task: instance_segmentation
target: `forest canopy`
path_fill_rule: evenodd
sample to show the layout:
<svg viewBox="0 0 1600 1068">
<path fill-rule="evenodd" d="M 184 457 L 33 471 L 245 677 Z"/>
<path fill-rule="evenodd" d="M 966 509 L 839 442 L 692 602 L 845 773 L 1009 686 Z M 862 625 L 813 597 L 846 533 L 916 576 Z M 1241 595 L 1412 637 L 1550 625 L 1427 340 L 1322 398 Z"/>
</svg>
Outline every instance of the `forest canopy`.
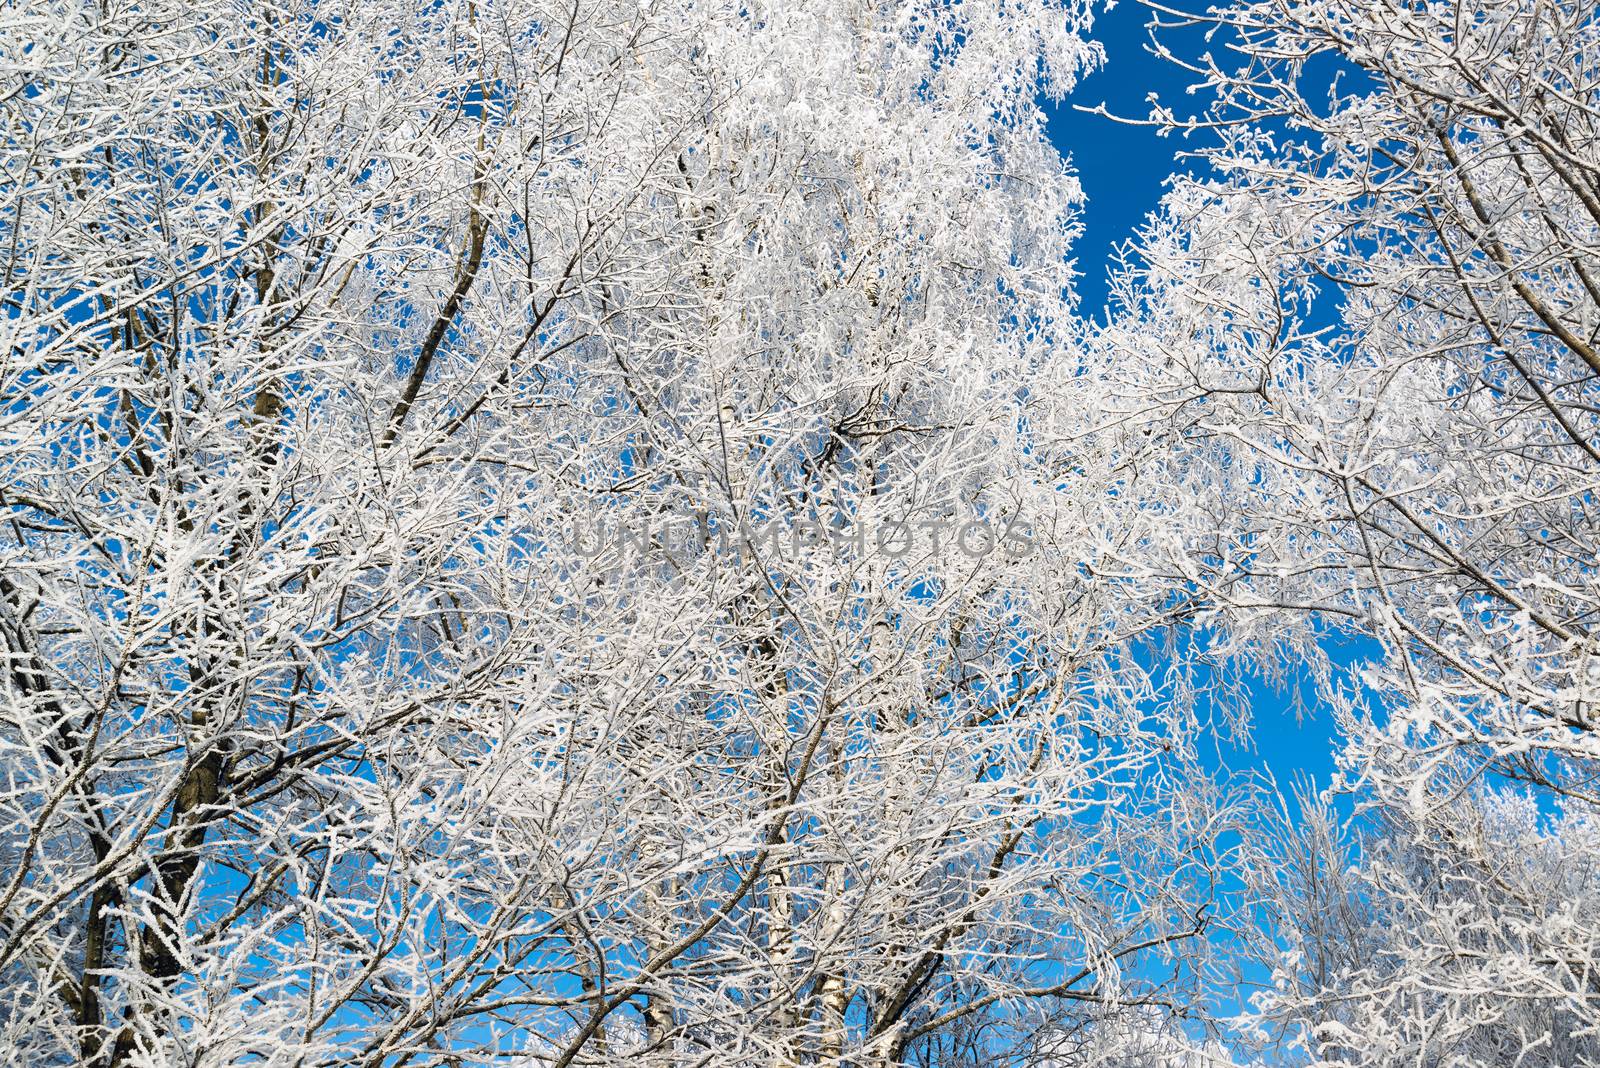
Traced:
<svg viewBox="0 0 1600 1068">
<path fill-rule="evenodd" d="M 1152 47 L 1195 85 L 1188 107 L 1122 117 L 1182 138 L 1190 159 L 1114 263 L 1074 260 L 1087 203 L 1046 122 L 1106 56 L 1081 0 L 708 0 L 139 0 L 38 2 L 0 9 L 0 1063 L 20 1065 L 620 1068 L 1297 1065 L 1578 1068 L 1600 1055 L 1600 347 L 1600 18 L 1574 0 L 1241 0 L 1199 12 L 1148 4 Z M 1338 775 L 1297 789 L 1211 760 L 1219 736 L 1249 746 L 1253 691 L 1276 683 L 1306 695 L 1335 726 Z M 1091 313 L 1075 296 L 1079 272 L 1109 273 L 1109 308 Z"/>
</svg>

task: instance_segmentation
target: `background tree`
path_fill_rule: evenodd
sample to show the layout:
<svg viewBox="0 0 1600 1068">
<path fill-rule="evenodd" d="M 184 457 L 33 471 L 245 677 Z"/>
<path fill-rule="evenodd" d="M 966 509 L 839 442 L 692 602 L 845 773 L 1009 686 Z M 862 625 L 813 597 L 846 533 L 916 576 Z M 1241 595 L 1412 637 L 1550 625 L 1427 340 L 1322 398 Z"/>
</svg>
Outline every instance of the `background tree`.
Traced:
<svg viewBox="0 0 1600 1068">
<path fill-rule="evenodd" d="M 1593 499 L 1600 473 L 1600 27 L 1592 3 L 1289 3 L 1269 0 L 1187 17 L 1157 7 L 1158 36 L 1198 27 L 1221 53 L 1185 59 L 1215 101 L 1195 122 L 1158 109 L 1155 123 L 1212 134 L 1211 177 L 1180 182 L 1146 231 L 1120 284 L 1123 309 L 1095 342 L 1120 356 L 1133 398 L 1122 406 L 1187 455 L 1184 477 L 1213 501 L 1219 535 L 1192 563 L 1219 604 L 1231 605 L 1239 637 L 1293 614 L 1311 614 L 1330 632 L 1369 636 L 1381 649 L 1362 676 L 1374 706 L 1326 691 L 1344 737 L 1343 780 L 1369 810 L 1353 878 L 1334 836 L 1314 829 L 1261 856 L 1265 882 L 1285 910 L 1275 988 L 1259 1006 L 1329 1064 L 1600 1064 L 1600 936 L 1593 829 L 1600 814 L 1600 721 L 1596 717 L 1600 540 Z M 1165 375 L 1165 404 L 1151 406 L 1152 374 Z"/>
</svg>

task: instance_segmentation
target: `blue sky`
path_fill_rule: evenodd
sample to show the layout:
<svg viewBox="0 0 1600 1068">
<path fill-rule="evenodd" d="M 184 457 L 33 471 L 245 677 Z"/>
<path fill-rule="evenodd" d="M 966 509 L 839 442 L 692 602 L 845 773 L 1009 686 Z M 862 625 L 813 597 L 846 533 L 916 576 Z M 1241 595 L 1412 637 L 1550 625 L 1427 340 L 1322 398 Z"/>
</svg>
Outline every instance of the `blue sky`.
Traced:
<svg viewBox="0 0 1600 1068">
<path fill-rule="evenodd" d="M 1076 110 L 1074 105 L 1091 108 L 1103 103 L 1115 114 L 1138 119 L 1149 113 L 1148 93 L 1154 92 L 1181 115 L 1203 106 L 1203 99 L 1185 92 L 1195 78 L 1188 72 L 1151 54 L 1146 26 L 1151 10 L 1127 0 L 1108 11 L 1097 10 L 1092 36 L 1104 45 L 1108 59 L 1102 68 L 1086 77 L 1061 106 L 1046 104 L 1050 136 L 1079 174 L 1088 201 L 1083 213 L 1084 235 L 1077 245 L 1078 287 L 1085 315 L 1101 318 L 1106 300 L 1106 277 L 1115 248 L 1130 238 L 1162 196 L 1167 178 L 1177 169 L 1196 171 L 1201 165 L 1175 157 L 1196 144 L 1177 135 L 1162 137 L 1149 127 L 1128 125 Z M 1258 685 L 1254 693 L 1253 753 L 1220 742 L 1219 762 L 1233 768 L 1266 767 L 1286 792 L 1298 775 L 1311 775 L 1319 787 L 1327 784 L 1333 770 L 1334 735 L 1329 716 L 1312 708 L 1310 717 L 1298 722 L 1288 695 Z M 1197 54 L 1207 47 L 1192 30 L 1182 36 L 1166 30 L 1162 37 L 1175 51 L 1192 43 Z M 1291 667 L 1287 673 L 1292 680 L 1298 673 Z"/>
<path fill-rule="evenodd" d="M 1175 160 L 1175 155 L 1191 145 L 1178 135 L 1161 137 L 1150 127 L 1128 125 L 1078 111 L 1074 106 L 1091 107 L 1104 103 L 1113 114 L 1141 119 L 1149 113 L 1148 93 L 1154 92 L 1182 115 L 1201 101 L 1185 92 L 1193 79 L 1186 71 L 1147 52 L 1149 9 L 1131 0 L 1125 0 L 1108 11 L 1097 7 L 1091 36 L 1103 44 L 1109 57 L 1102 68 L 1086 77 L 1061 105 L 1046 104 L 1050 137 L 1079 174 L 1088 200 L 1083 219 L 1085 233 L 1078 246 L 1079 291 L 1086 314 L 1098 315 L 1105 302 L 1105 276 L 1112 250 L 1131 235 L 1159 200 L 1168 174 L 1189 164 Z M 1187 42 L 1168 31 L 1162 36 L 1174 45 Z"/>
</svg>

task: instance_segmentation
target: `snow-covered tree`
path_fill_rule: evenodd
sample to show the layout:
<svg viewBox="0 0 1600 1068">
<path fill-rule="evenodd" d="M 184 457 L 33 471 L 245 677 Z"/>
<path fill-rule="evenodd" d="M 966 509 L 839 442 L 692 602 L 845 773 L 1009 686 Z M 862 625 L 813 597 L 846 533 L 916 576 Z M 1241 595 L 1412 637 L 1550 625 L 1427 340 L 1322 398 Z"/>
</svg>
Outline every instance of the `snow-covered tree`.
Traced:
<svg viewBox="0 0 1600 1068">
<path fill-rule="evenodd" d="M 1144 641 L 1194 613 L 1194 583 L 1166 569 L 1170 541 L 1211 512 L 1159 469 L 1142 426 L 1114 420 L 1100 351 L 1069 344 L 1074 183 L 1043 134 L 1038 94 L 1062 94 L 1098 53 L 1080 37 L 1085 11 L 1040 0 L 903 4 L 494 0 L 66 3 L 1 11 L 0 644 L 0 1061 L 32 1065 L 831 1065 L 1054 1056 L 1076 1025 L 1149 1036 L 1203 977 L 1177 949 L 1209 925 L 1234 804 L 1193 766 L 1194 702 L 1161 699 Z"/>
<path fill-rule="evenodd" d="M 1464 1066 L 1523 1064 L 1563 1068 L 1600 1062 L 1600 1041 L 1580 978 L 1593 950 L 1593 916 L 1600 905 L 1600 841 L 1592 813 L 1542 819 L 1533 799 L 1481 790 L 1458 802 L 1451 821 L 1454 839 L 1437 842 L 1438 822 L 1424 823 L 1395 808 L 1380 808 L 1357 839 L 1326 806 L 1304 796 L 1296 819 L 1258 826 L 1246 865 L 1255 899 L 1267 912 L 1251 939 L 1271 982 L 1256 997 L 1249 1029 L 1280 1053 L 1295 1047 L 1314 1050 L 1318 1064 L 1375 1066 L 1416 1063 Z"/>
<path fill-rule="evenodd" d="M 1595 908 L 1594 822 L 1600 817 L 1600 519 L 1600 23 L 1593 3 L 1534 0 L 1264 3 L 1230 5 L 1191 20 L 1159 8 L 1158 22 L 1199 24 L 1218 53 L 1185 58 L 1214 99 L 1194 120 L 1158 107 L 1154 121 L 1215 139 L 1198 153 L 1210 174 L 1178 183 L 1142 236 L 1099 344 L 1121 356 L 1130 412 L 1187 457 L 1175 470 L 1214 502 L 1220 536 L 1189 564 L 1243 633 L 1301 615 L 1382 646 L 1364 679 L 1377 699 L 1351 703 L 1325 692 L 1340 715 L 1343 780 L 1369 809 L 1357 871 L 1344 887 L 1370 919 L 1335 924 L 1327 880 L 1300 878 L 1273 1012 L 1312 1030 L 1307 1046 L 1331 1063 L 1386 1065 L 1600 1064 L 1600 911 Z M 1149 400 L 1158 374 L 1165 403 Z"/>
</svg>

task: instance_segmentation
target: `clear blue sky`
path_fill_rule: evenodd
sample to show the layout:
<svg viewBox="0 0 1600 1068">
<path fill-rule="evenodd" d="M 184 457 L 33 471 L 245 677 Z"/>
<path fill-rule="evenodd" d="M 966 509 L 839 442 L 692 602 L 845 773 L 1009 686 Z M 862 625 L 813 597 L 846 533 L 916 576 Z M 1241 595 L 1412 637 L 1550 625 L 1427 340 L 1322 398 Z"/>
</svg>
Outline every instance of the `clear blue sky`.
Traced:
<svg viewBox="0 0 1600 1068">
<path fill-rule="evenodd" d="M 1151 91 L 1182 116 L 1203 106 L 1204 98 L 1186 94 L 1193 75 L 1147 51 L 1149 8 L 1126 0 L 1109 11 L 1097 10 L 1092 36 L 1104 45 L 1108 57 L 1105 66 L 1086 77 L 1061 106 L 1045 105 L 1050 115 L 1049 134 L 1080 176 L 1088 201 L 1083 214 L 1085 233 L 1077 245 L 1078 286 L 1084 314 L 1099 318 L 1106 300 L 1106 275 L 1114 248 L 1128 239 L 1158 203 L 1166 179 L 1176 169 L 1199 171 L 1201 164 L 1174 158 L 1199 143 L 1176 136 L 1160 137 L 1149 127 L 1127 125 L 1074 110 L 1073 104 L 1090 107 L 1104 103 L 1112 113 L 1136 119 L 1148 115 Z M 1255 752 L 1240 751 L 1222 742 L 1217 759 L 1231 768 L 1267 767 L 1286 790 L 1297 774 L 1310 774 L 1319 786 L 1326 785 L 1333 769 L 1334 731 L 1326 713 L 1298 723 L 1287 695 L 1256 687 L 1253 733 Z M 1219 43 L 1205 44 L 1193 30 L 1182 36 L 1167 32 L 1162 38 L 1174 51 L 1210 48 L 1220 55 Z M 1287 674 L 1297 676 L 1291 664 Z"/>
<path fill-rule="evenodd" d="M 1109 11 L 1097 6 L 1092 36 L 1107 49 L 1107 64 L 1085 78 L 1061 106 L 1047 104 L 1050 136 L 1080 175 L 1088 201 L 1083 220 L 1086 231 L 1078 246 L 1079 288 L 1085 313 L 1097 315 L 1105 302 L 1105 272 L 1112 249 L 1127 238 L 1157 204 L 1165 179 L 1177 168 L 1191 165 L 1174 159 L 1176 154 L 1193 145 L 1177 134 L 1162 138 L 1150 127 L 1133 126 L 1076 111 L 1073 106 L 1093 107 L 1104 103 L 1113 114 L 1141 120 L 1149 114 L 1148 94 L 1154 92 L 1181 115 L 1191 112 L 1203 99 L 1185 93 L 1194 77 L 1175 65 L 1147 52 L 1149 9 L 1131 0 L 1124 0 Z M 1175 49 L 1190 42 L 1196 35 L 1177 36 L 1168 30 L 1162 37 Z"/>
</svg>

